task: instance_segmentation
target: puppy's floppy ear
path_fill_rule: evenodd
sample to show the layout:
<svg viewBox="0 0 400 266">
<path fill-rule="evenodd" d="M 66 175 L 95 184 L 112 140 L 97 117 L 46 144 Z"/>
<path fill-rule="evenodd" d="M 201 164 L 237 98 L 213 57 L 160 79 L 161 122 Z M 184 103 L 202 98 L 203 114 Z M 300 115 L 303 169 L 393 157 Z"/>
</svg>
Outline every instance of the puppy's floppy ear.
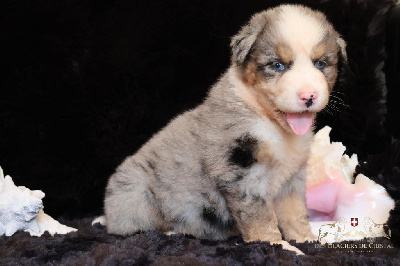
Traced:
<svg viewBox="0 0 400 266">
<path fill-rule="evenodd" d="M 339 50 L 342 59 L 344 63 L 347 63 L 348 59 L 347 56 L 346 47 L 346 43 L 343 39 L 339 37 L 340 38 L 337 38 L 336 42 L 340 49 L 340 52 Z"/>
<path fill-rule="evenodd" d="M 247 24 L 242 27 L 238 34 L 232 37 L 230 45 L 232 50 L 232 62 L 237 65 L 241 65 L 246 59 L 249 53 L 257 38 L 261 32 L 266 22 L 266 17 L 262 14 L 255 14 Z"/>
</svg>

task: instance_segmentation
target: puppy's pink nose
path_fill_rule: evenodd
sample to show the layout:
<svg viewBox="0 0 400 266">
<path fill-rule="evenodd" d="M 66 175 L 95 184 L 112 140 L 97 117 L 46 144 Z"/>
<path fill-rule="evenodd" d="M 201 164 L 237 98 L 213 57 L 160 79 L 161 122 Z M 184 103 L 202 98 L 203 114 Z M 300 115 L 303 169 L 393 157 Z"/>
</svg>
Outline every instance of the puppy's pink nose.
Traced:
<svg viewBox="0 0 400 266">
<path fill-rule="evenodd" d="M 306 101 L 310 99 L 310 98 L 312 99 L 316 99 L 318 95 L 318 93 L 314 91 L 310 92 L 311 91 L 304 91 L 299 93 L 299 98 L 304 101 Z"/>
<path fill-rule="evenodd" d="M 314 91 L 303 91 L 298 94 L 298 95 L 301 102 L 305 104 L 308 109 L 313 103 L 314 103 L 318 96 L 318 93 Z"/>
</svg>

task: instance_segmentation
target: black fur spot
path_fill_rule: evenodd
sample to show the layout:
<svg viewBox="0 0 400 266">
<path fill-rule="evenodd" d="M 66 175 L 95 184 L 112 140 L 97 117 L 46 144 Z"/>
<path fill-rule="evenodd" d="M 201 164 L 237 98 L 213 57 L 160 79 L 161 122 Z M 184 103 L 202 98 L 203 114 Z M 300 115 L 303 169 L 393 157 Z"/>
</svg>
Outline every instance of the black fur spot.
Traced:
<svg viewBox="0 0 400 266">
<path fill-rule="evenodd" d="M 263 204 L 267 203 L 266 202 L 266 200 L 259 195 L 252 195 L 252 200 L 255 202 L 261 202 Z"/>
<path fill-rule="evenodd" d="M 150 195 L 154 197 L 155 195 L 154 191 L 150 188 L 148 189 L 150 190 L 148 190 L 150 194 Z"/>
<path fill-rule="evenodd" d="M 243 176 L 239 174 L 234 177 L 235 178 L 229 181 L 223 180 L 219 180 L 217 183 L 217 189 L 220 190 L 228 190 L 237 186 L 236 182 L 237 182 L 243 179 Z"/>
<path fill-rule="evenodd" d="M 144 190 L 143 195 L 144 193 L 144 197 L 147 201 L 151 201 L 155 199 L 154 198 L 155 195 L 152 189 L 147 189 L 149 190 Z"/>
<path fill-rule="evenodd" d="M 155 173 L 154 171 L 154 176 L 157 181 L 160 181 L 161 179 L 161 178 L 160 174 L 156 171 Z"/>
<path fill-rule="evenodd" d="M 198 134 L 197 133 L 193 131 L 189 131 L 190 134 L 197 139 L 199 139 L 200 138 Z"/>
<path fill-rule="evenodd" d="M 214 224 L 218 223 L 218 219 L 219 220 L 215 212 L 216 211 L 215 208 L 209 207 L 210 208 L 204 207 L 203 208 L 203 213 L 202 211 L 203 219 L 205 220 L 212 224 Z"/>
<path fill-rule="evenodd" d="M 238 40 L 233 44 L 233 48 L 237 48 L 243 40 L 247 38 L 248 36 L 247 35 Z"/>
<path fill-rule="evenodd" d="M 237 182 L 243 179 L 243 176 L 241 175 L 237 175 L 234 180 L 233 182 Z"/>
<path fill-rule="evenodd" d="M 205 192 L 200 194 L 204 197 L 204 198 L 209 199 L 210 196 L 209 193 Z"/>
<path fill-rule="evenodd" d="M 147 162 L 148 165 L 153 171 L 155 168 L 154 162 L 148 161 Z"/>
<path fill-rule="evenodd" d="M 242 191 L 239 196 L 239 200 L 241 201 L 245 201 L 247 197 L 247 193 L 244 191 Z"/>
<path fill-rule="evenodd" d="M 217 189 L 222 191 L 225 190 L 229 189 L 229 184 L 230 184 L 229 182 L 220 180 L 220 181 L 217 182 Z"/>
<path fill-rule="evenodd" d="M 202 215 L 203 219 L 209 223 L 213 226 L 221 229 L 224 228 L 229 228 L 233 227 L 234 223 L 232 219 L 231 221 L 230 219 L 226 221 L 222 220 L 216 213 L 216 209 L 212 207 L 203 207 Z"/>
<path fill-rule="evenodd" d="M 256 158 L 254 157 L 254 153 L 257 146 L 257 140 L 249 135 L 250 134 L 247 134 L 242 137 L 235 140 L 235 145 L 230 152 L 229 158 L 229 162 L 232 164 L 237 165 L 241 167 L 246 168 L 257 162 Z"/>
<path fill-rule="evenodd" d="M 135 164 L 143 170 L 143 171 L 147 173 L 148 172 L 147 169 L 141 164 L 139 163 Z"/>
<path fill-rule="evenodd" d="M 229 130 L 233 127 L 236 126 L 236 123 L 230 123 L 224 126 L 224 130 Z"/>
<path fill-rule="evenodd" d="M 206 176 L 208 171 L 207 168 L 206 164 L 203 158 L 200 163 L 201 164 L 201 168 L 200 171 L 201 169 L 201 174 L 202 176 Z"/>
</svg>

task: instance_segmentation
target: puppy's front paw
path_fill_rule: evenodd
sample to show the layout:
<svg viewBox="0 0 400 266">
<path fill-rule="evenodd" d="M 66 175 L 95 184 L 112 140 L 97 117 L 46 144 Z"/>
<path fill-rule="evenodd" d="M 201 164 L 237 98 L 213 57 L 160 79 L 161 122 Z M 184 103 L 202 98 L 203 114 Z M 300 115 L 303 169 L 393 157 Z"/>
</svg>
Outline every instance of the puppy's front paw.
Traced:
<svg viewBox="0 0 400 266">
<path fill-rule="evenodd" d="M 243 237 L 245 242 L 264 241 L 274 243 L 278 242 L 282 240 L 282 236 L 279 230 L 277 229 L 275 230 L 253 230 L 251 231 Z"/>
<path fill-rule="evenodd" d="M 311 233 L 306 236 L 302 236 L 297 239 L 293 239 L 298 243 L 303 243 L 307 241 L 310 242 L 316 241 L 318 240 L 318 236 L 315 235 Z"/>
<path fill-rule="evenodd" d="M 311 233 L 310 235 L 305 238 L 304 242 L 307 241 L 311 242 L 316 241 L 318 240 L 318 236 Z"/>
<path fill-rule="evenodd" d="M 296 255 L 306 255 L 303 252 L 294 246 L 290 245 L 287 241 L 282 240 L 280 241 L 274 242 L 272 243 L 271 241 L 271 244 L 279 244 L 283 246 L 281 247 L 285 250 L 287 250 L 292 251 L 296 253 Z"/>
<path fill-rule="evenodd" d="M 298 243 L 303 243 L 307 241 L 311 242 L 316 241 L 318 240 L 318 236 L 314 235 L 312 232 L 307 230 L 306 232 L 298 233 L 300 232 L 290 231 L 292 232 L 287 232 L 284 234 L 285 240 L 289 241 L 290 240 L 294 240 Z"/>
</svg>

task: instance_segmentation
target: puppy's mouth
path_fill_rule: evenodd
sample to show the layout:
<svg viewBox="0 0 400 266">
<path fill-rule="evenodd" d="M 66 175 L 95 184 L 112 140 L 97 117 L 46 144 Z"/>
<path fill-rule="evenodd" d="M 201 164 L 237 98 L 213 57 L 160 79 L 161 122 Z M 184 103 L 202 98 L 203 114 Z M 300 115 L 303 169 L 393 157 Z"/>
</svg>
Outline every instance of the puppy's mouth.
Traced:
<svg viewBox="0 0 400 266">
<path fill-rule="evenodd" d="M 307 112 L 293 113 L 286 113 L 285 117 L 287 122 L 293 131 L 296 135 L 303 135 L 307 133 L 310 129 L 313 123 L 313 113 L 309 112 L 305 111 Z"/>
</svg>

